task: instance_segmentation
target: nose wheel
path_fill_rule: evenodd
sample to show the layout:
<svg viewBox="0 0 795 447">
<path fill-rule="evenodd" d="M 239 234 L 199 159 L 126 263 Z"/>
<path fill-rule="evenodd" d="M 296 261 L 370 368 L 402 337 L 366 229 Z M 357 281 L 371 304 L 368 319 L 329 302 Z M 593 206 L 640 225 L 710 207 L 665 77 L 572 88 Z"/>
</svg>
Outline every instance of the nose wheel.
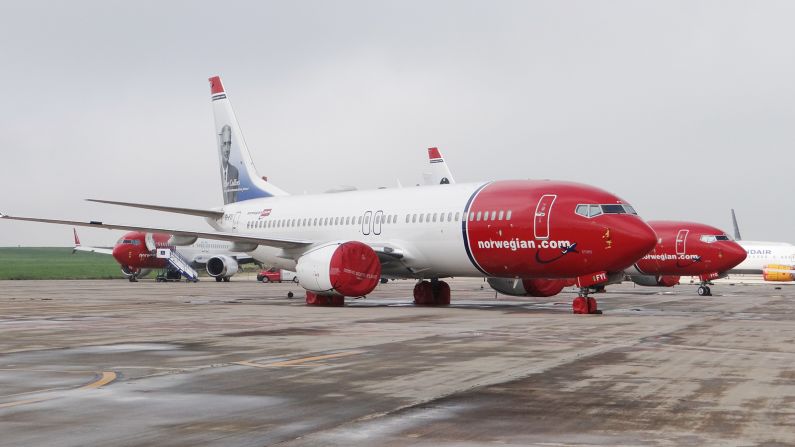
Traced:
<svg viewBox="0 0 795 447">
<path fill-rule="evenodd" d="M 572 309 L 574 314 L 602 314 L 602 311 L 598 309 L 597 302 L 595 298 L 588 296 L 590 289 L 588 288 L 580 288 L 579 295 L 572 301 Z"/>
<path fill-rule="evenodd" d="M 446 282 L 433 279 L 430 281 L 422 281 L 416 284 L 414 290 L 414 305 L 431 306 L 446 306 L 450 304 L 450 287 Z"/>
<path fill-rule="evenodd" d="M 712 296 L 710 287 L 706 285 L 700 285 L 697 290 L 698 295 L 701 296 Z"/>
</svg>

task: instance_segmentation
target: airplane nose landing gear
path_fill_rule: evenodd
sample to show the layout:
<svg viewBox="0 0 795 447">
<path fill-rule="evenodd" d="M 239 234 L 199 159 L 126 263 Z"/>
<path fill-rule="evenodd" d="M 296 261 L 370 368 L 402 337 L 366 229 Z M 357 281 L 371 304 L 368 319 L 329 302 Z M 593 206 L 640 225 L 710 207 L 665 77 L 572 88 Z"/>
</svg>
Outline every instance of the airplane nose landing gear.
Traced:
<svg viewBox="0 0 795 447">
<path fill-rule="evenodd" d="M 580 288 L 579 295 L 572 301 L 572 309 L 574 314 L 602 314 L 602 311 L 598 309 L 597 300 L 594 298 L 587 295 L 592 291 L 588 288 Z"/>
<path fill-rule="evenodd" d="M 698 287 L 697 292 L 699 296 L 712 296 L 710 287 L 705 284 L 703 284 Z"/>
</svg>

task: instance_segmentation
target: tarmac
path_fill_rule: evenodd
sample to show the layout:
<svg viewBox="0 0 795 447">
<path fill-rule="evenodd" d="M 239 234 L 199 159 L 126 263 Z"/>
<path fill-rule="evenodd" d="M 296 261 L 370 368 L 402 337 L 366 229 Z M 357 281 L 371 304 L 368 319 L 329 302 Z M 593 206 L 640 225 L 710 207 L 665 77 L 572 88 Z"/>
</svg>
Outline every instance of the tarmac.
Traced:
<svg viewBox="0 0 795 447">
<path fill-rule="evenodd" d="M 715 284 L 712 297 L 698 297 L 694 285 L 663 289 L 622 284 L 596 296 L 604 315 L 571 315 L 572 290 L 550 298 L 499 298 L 481 279 L 451 279 L 452 306 L 441 308 L 412 306 L 412 281 L 397 281 L 381 285 L 366 299 L 348 300 L 344 308 L 306 307 L 302 289 L 293 284 L 262 284 L 237 276 L 230 282 L 171 283 L 108 281 L 0 281 L 0 446 L 77 446 L 96 445 L 351 446 L 609 445 L 676 446 L 692 445 L 749 446 L 795 445 L 795 286 Z"/>
</svg>

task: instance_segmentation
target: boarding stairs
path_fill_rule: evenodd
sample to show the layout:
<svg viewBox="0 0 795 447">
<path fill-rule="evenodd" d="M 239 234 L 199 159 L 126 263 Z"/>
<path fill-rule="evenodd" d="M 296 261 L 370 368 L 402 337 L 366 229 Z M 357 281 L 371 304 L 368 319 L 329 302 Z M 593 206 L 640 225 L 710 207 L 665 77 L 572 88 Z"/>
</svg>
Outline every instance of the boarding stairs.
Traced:
<svg viewBox="0 0 795 447">
<path fill-rule="evenodd" d="M 191 267 L 189 262 L 174 248 L 161 248 L 157 248 L 157 258 L 166 259 L 171 267 L 177 271 L 189 281 L 196 282 L 198 281 L 198 274 L 196 270 Z"/>
</svg>

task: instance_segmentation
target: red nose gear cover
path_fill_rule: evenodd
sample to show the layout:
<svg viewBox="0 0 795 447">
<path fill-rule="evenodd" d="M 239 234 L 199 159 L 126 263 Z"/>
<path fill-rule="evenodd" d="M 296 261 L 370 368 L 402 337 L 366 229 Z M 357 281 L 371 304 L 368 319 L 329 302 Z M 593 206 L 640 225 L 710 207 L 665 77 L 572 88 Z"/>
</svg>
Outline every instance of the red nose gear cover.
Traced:
<svg viewBox="0 0 795 447">
<path fill-rule="evenodd" d="M 375 252 L 366 244 L 351 240 L 340 245 L 333 254 L 330 263 L 329 277 L 332 287 L 341 295 L 354 297 L 368 295 L 377 285 L 381 275 L 381 264 Z"/>
</svg>

